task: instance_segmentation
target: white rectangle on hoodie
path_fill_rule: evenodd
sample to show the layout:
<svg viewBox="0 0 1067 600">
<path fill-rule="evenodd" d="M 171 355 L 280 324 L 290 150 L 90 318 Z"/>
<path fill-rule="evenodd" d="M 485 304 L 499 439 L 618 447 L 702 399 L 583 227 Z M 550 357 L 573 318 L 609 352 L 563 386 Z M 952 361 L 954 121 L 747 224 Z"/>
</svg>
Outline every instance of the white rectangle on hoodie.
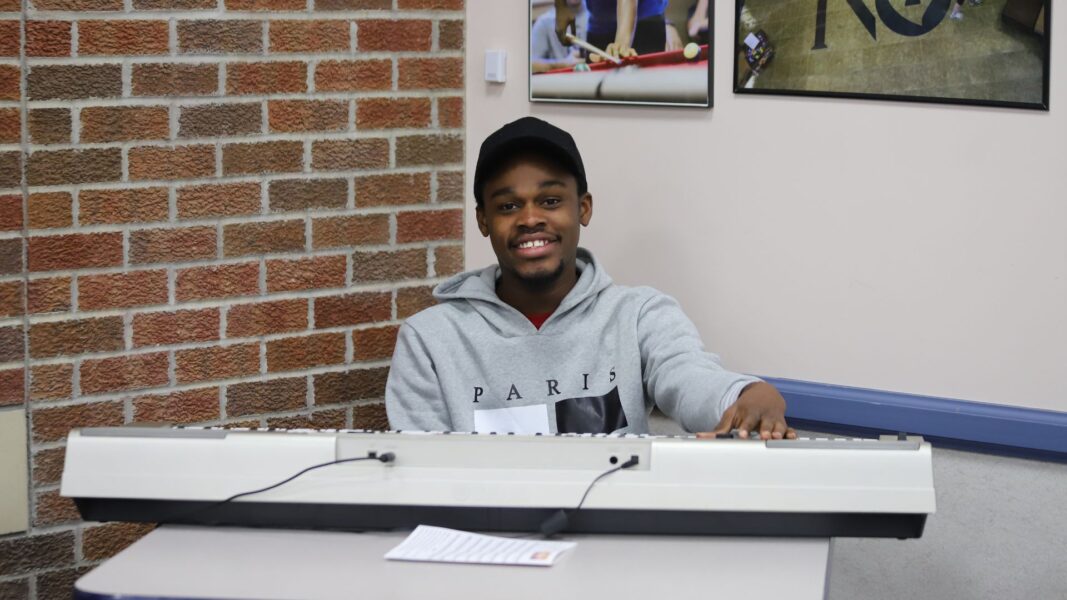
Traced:
<svg viewBox="0 0 1067 600">
<path fill-rule="evenodd" d="M 519 434 L 551 433 L 548 420 L 548 407 L 542 404 L 517 407 L 510 407 L 494 409 L 474 410 L 474 417 L 475 431 L 482 433 L 496 432 L 501 433 L 513 432 Z"/>
</svg>

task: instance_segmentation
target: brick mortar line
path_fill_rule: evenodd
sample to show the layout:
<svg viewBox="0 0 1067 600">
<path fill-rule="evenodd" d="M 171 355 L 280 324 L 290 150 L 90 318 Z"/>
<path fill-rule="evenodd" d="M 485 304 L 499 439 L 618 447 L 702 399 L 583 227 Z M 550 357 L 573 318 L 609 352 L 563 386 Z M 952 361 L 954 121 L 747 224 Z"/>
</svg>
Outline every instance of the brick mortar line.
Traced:
<svg viewBox="0 0 1067 600">
<path fill-rule="evenodd" d="M 28 8 L 24 11 L 28 20 L 72 20 L 113 21 L 162 20 L 167 17 L 193 21 L 290 20 L 347 20 L 351 19 L 366 20 L 414 21 L 429 20 L 465 20 L 465 10 L 429 9 L 389 9 L 317 10 L 309 8 L 289 11 L 265 10 L 261 11 L 229 10 L 222 8 L 199 10 L 175 10 L 131 9 L 127 11 L 80 11 L 42 10 Z M 7 14 L 18 16 L 20 12 L 0 13 L 0 17 Z"/>
<path fill-rule="evenodd" d="M 351 283 L 339 288 L 315 288 L 307 290 L 268 292 L 257 295 L 243 295 L 209 299 L 179 300 L 173 305 L 163 304 L 144 305 L 145 308 L 168 306 L 186 310 L 202 304 L 214 302 L 217 307 L 219 302 L 234 302 L 241 304 L 252 302 L 312 297 L 319 295 L 328 295 L 329 290 L 349 290 L 353 292 L 372 291 L 392 291 L 398 283 L 401 288 L 416 287 L 410 283 L 448 278 L 441 276 L 434 276 L 425 278 L 398 280 L 381 280 Z M 117 309 L 81 310 L 76 311 L 30 313 L 31 324 L 69 320 L 73 318 L 95 318 L 113 315 Z M 84 273 L 80 276 L 113 275 L 126 274 L 125 270 L 113 269 L 106 272 Z M 5 327 L 20 322 L 16 317 L 10 320 L 0 321 Z M 68 276 L 65 275 L 37 276 L 32 281 Z M 441 244 L 430 249 L 451 247 L 452 245 Z M 231 266 L 238 263 L 227 263 L 219 266 Z M 154 269 L 141 269 L 135 272 L 149 271 Z M 163 270 L 169 267 L 162 267 L 154 270 Z M 383 286 L 391 286 L 386 289 L 378 289 Z M 130 307 L 137 310 L 141 307 Z"/>
<path fill-rule="evenodd" d="M 352 211 L 358 210 L 362 207 L 357 207 L 355 196 L 357 178 L 360 179 L 358 175 L 346 176 L 347 190 L 345 208 Z M 421 171 L 427 173 L 433 173 L 430 171 Z"/>
<path fill-rule="evenodd" d="M 135 412 L 132 398 L 128 397 L 122 400 L 123 406 L 123 417 L 124 423 L 130 423 L 134 421 Z"/>
<path fill-rule="evenodd" d="M 258 344 L 258 370 L 257 375 L 261 376 L 265 376 L 269 374 L 267 358 L 267 349 L 265 340 L 260 340 Z M 228 393 L 227 395 L 227 402 L 228 400 Z M 226 389 L 228 392 L 228 387 Z"/>
<path fill-rule="evenodd" d="M 33 526 L 28 530 L 21 532 L 12 532 L 16 535 L 21 533 L 27 538 L 66 532 L 66 531 L 75 532 L 76 529 L 89 522 L 72 522 Z M 33 567 L 30 571 L 8 576 L 0 577 L 0 582 L 13 581 L 23 578 L 30 574 L 40 574 L 44 573 L 57 572 L 71 568 L 70 564 L 59 567 Z"/>
<path fill-rule="evenodd" d="M 327 52 L 269 52 L 261 54 L 247 53 L 181 53 L 174 55 L 168 53 L 150 54 L 125 54 L 107 55 L 99 54 L 70 56 L 40 57 L 27 57 L 28 67 L 47 66 L 96 66 L 120 64 L 138 65 L 143 64 L 229 64 L 306 62 L 329 60 L 357 61 L 392 60 L 394 65 L 405 59 L 441 59 L 445 58 L 465 59 L 464 50 L 393 50 L 353 51 L 349 49 Z M 465 67 L 467 63 L 460 62 Z"/>
<path fill-rule="evenodd" d="M 182 270 L 192 268 L 241 265 L 268 260 L 280 260 L 306 258 L 315 258 L 307 253 L 292 252 L 267 255 L 251 255 L 240 257 L 226 257 L 204 261 L 147 263 L 127 266 L 101 267 L 94 269 L 72 269 L 29 272 L 29 282 L 61 277 L 83 277 L 101 275 L 110 275 L 172 269 Z M 433 249 L 441 247 L 462 247 L 462 240 L 452 239 L 426 242 L 412 242 L 394 246 L 382 244 L 355 246 L 347 246 L 340 248 L 323 248 L 313 252 L 326 252 L 343 251 L 346 255 L 355 252 L 374 252 L 424 248 Z M 22 279 L 22 274 L 0 279 L 0 282 L 17 281 Z M 13 322 L 22 319 L 18 316 L 0 320 L 0 322 L 9 320 Z M 32 313 L 31 316 L 46 315 L 51 313 Z M 364 282 L 368 285 L 377 282 Z M 237 298 L 250 296 L 233 296 Z M 362 285 L 357 282 L 353 286 Z"/>
<path fill-rule="evenodd" d="M 121 230 L 122 236 L 122 266 L 130 266 L 130 237 L 134 230 L 127 228 Z M 49 236 L 36 236 L 38 238 Z"/>
<path fill-rule="evenodd" d="M 225 176 L 224 153 L 223 143 L 218 139 L 212 144 L 212 149 L 214 160 L 214 178 L 222 178 Z M 129 159 L 127 154 L 123 159 L 124 172 L 128 170 Z M 130 177 L 124 176 L 124 181 L 128 181 Z M 179 146 L 175 145 L 175 149 Z"/>
<path fill-rule="evenodd" d="M 71 307 L 69 312 L 72 314 L 78 314 L 81 310 L 80 302 L 79 302 L 81 294 L 79 287 L 79 281 L 77 277 L 71 276 L 70 281 L 70 287 Z M 34 315 L 31 315 L 31 322 Z M 35 281 L 37 279 L 31 279 L 31 281 Z"/>
<path fill-rule="evenodd" d="M 72 361 L 69 357 L 43 359 L 35 362 L 31 360 L 31 367 L 63 365 L 73 365 L 75 373 L 80 373 L 81 364 L 86 360 L 99 360 L 156 354 L 164 352 L 171 353 L 188 350 L 223 349 L 234 346 L 258 343 L 264 344 L 287 339 L 306 338 L 313 334 L 347 334 L 384 327 L 401 325 L 403 320 L 389 320 L 350 326 L 345 326 L 316 330 L 291 332 L 252 337 L 191 343 L 163 347 L 159 346 L 140 347 L 127 351 L 118 351 L 88 355 L 81 355 Z M 47 404 L 48 406 L 69 404 L 78 399 L 98 398 L 122 395 L 128 392 L 113 392 L 93 394 L 84 394 L 72 388 L 71 398 L 58 399 L 30 400 L 31 405 Z M 203 387 L 226 380 L 204 380 L 171 384 L 150 388 L 163 389 L 177 386 L 192 387 Z M 229 379 L 244 381 L 270 373 L 269 371 L 257 371 L 258 372 Z M 359 361 L 354 360 L 336 364 L 368 364 L 376 361 Z"/>
<path fill-rule="evenodd" d="M 143 108 L 153 108 L 162 106 L 166 106 L 168 113 L 168 139 L 173 143 L 177 143 L 179 139 L 179 134 L 181 125 L 180 120 L 182 110 L 182 106 L 178 100 L 171 100 L 170 103 L 147 105 Z M 141 108 L 141 106 L 126 104 L 125 105 L 113 107 L 116 108 Z"/>
<path fill-rule="evenodd" d="M 179 217 L 175 220 L 165 220 L 122 223 L 106 223 L 61 227 L 29 229 L 37 236 L 53 234 L 57 235 L 73 233 L 116 232 L 128 229 L 134 230 L 153 229 L 173 229 L 177 226 L 214 225 L 220 223 L 224 225 L 248 222 L 264 222 L 282 220 L 295 220 L 295 216 L 307 215 L 312 218 L 339 216 L 367 216 L 381 214 L 438 211 L 449 209 L 466 209 L 466 202 L 435 202 L 429 200 L 419 203 L 333 208 L 328 207 L 307 209 L 310 213 L 292 211 L 259 213 L 213 217 Z M 306 173 L 304 177 L 279 178 L 271 181 L 328 181 L 346 178 L 335 176 L 320 176 L 314 173 Z M 146 190 L 165 186 L 155 184 L 133 187 L 129 186 L 93 188 L 89 191 L 112 192 Z M 71 191 L 67 186 L 51 186 L 47 189 L 34 188 L 30 194 Z M 14 239 L 21 236 L 5 232 L 0 238 Z M 214 180 L 218 183 L 248 183 L 242 181 Z M 195 183 L 188 186 L 198 186 L 204 183 Z"/>
<path fill-rule="evenodd" d="M 316 76 L 321 59 L 317 58 L 306 59 L 307 65 L 305 83 L 306 93 L 311 94 L 316 93 Z"/>
<path fill-rule="evenodd" d="M 61 440 L 43 442 L 31 443 L 31 447 L 36 447 L 36 453 L 59 448 L 65 448 L 66 444 L 66 440 L 65 438 Z"/>
<path fill-rule="evenodd" d="M 81 378 L 80 371 L 82 362 L 80 358 L 71 363 L 72 369 L 72 378 L 71 397 L 81 397 Z M 32 366 L 32 359 L 31 364 Z"/>
<path fill-rule="evenodd" d="M 70 105 L 71 129 L 71 145 L 81 145 L 81 113 L 83 109 L 88 107 L 80 105 Z M 37 144 L 33 144 L 31 139 L 30 146 L 32 148 Z"/>
<path fill-rule="evenodd" d="M 35 358 L 31 357 L 29 361 L 31 367 L 74 364 L 86 360 L 101 360 L 113 358 L 139 356 L 164 352 L 174 352 L 190 350 L 200 350 L 214 348 L 225 348 L 259 342 L 272 342 L 285 339 L 308 337 L 312 335 L 325 334 L 350 333 L 402 324 L 402 319 L 389 318 L 384 320 L 314 329 L 304 329 L 252 336 L 217 338 L 211 340 L 131 347 L 118 350 Z"/>
<path fill-rule="evenodd" d="M 228 321 L 230 305 L 220 307 L 219 312 L 219 330 L 220 334 L 228 330 Z M 170 358 L 173 363 L 176 359 L 176 352 L 170 352 Z M 176 377 L 172 377 L 172 384 L 177 382 Z"/>
<path fill-rule="evenodd" d="M 175 352 L 168 352 L 168 359 L 167 376 L 168 382 L 167 387 L 172 388 L 177 385 L 177 365 Z M 220 310 L 220 330 L 224 330 L 225 322 L 225 312 Z M 130 413 L 127 418 L 128 422 L 133 420 L 133 411 L 132 400 L 128 400 Z"/>
<path fill-rule="evenodd" d="M 269 119 L 270 113 L 269 106 L 270 98 L 265 98 L 265 99 L 249 103 L 247 105 L 258 104 L 260 111 L 260 131 L 256 134 L 261 135 L 268 135 L 270 132 L 270 126 Z M 217 103 L 219 104 L 207 105 L 208 106 L 219 106 L 228 105 L 228 103 Z M 185 108 L 183 105 L 180 109 L 184 112 Z M 247 134 L 251 136 L 255 134 Z"/>
<path fill-rule="evenodd" d="M 140 354 L 137 348 L 134 344 L 133 323 L 133 310 L 126 309 L 122 313 L 124 346 L 123 350 L 117 352 L 122 355 L 132 355 L 135 353 Z M 32 356 L 31 361 L 32 364 Z"/>
<path fill-rule="evenodd" d="M 28 99 L 32 109 L 113 108 L 168 108 L 181 109 L 214 106 L 245 105 L 272 101 L 337 102 L 355 101 L 357 108 L 361 101 L 374 100 L 441 100 L 465 97 L 462 88 L 442 87 L 419 87 L 394 90 L 382 90 L 324 91 L 233 94 L 167 95 L 111 96 L 105 97 Z M 378 132 L 408 129 L 421 132 L 427 129 L 438 129 L 446 131 L 463 132 L 463 127 L 429 126 L 424 127 L 352 129 L 353 132 L 364 133 L 369 137 Z M 346 130 L 327 129 L 292 132 L 301 134 L 332 133 Z M 33 144 L 37 146 L 58 146 L 70 144 Z M 117 140 L 109 143 L 131 142 L 139 140 Z M 252 137 L 261 132 L 252 132 L 241 135 Z M 0 146 L 16 146 L 19 144 L 5 144 Z M 143 141 L 159 141 L 149 138 Z M 291 132 L 274 132 L 280 134 Z"/>
<path fill-rule="evenodd" d="M 259 214 L 264 216 L 270 214 L 269 197 L 269 192 L 270 182 L 274 180 L 274 179 L 263 177 L 256 177 L 253 181 L 259 184 Z"/>
<path fill-rule="evenodd" d="M 218 393 L 218 404 L 220 420 L 224 421 L 228 418 L 226 408 L 227 401 L 226 394 L 226 388 L 223 386 L 219 386 Z"/>
<path fill-rule="evenodd" d="M 343 256 L 357 252 L 366 253 L 395 252 L 425 249 L 430 252 L 444 246 L 458 246 L 459 239 L 448 239 L 431 242 L 406 242 L 392 246 L 383 246 L 379 243 L 374 246 L 346 247 L 338 250 L 333 248 L 317 250 L 323 254 L 292 252 L 248 255 L 243 257 L 245 263 L 251 263 L 253 258 L 272 260 L 289 260 L 293 262 L 302 259 L 335 256 Z M 62 277 L 93 277 L 93 275 L 106 275 L 158 270 L 164 270 L 169 268 L 184 269 L 200 267 L 233 266 L 241 262 L 225 263 L 218 263 L 211 259 L 204 259 L 192 262 L 150 263 L 124 266 L 104 267 L 97 269 L 71 269 L 52 271 L 31 271 L 34 276 L 30 281 L 36 281 Z M 421 280 L 427 278 L 412 278 L 408 280 L 370 280 L 352 283 L 352 285 Z M 268 294 L 290 294 L 297 290 L 286 290 L 278 291 L 268 290 Z M 225 256 L 217 260 L 233 260 L 241 257 Z M 48 316 L 50 312 L 32 313 L 35 316 Z"/>
<path fill-rule="evenodd" d="M 131 311 L 135 311 L 139 314 L 162 312 L 172 312 L 176 309 L 184 311 L 189 310 L 199 310 L 227 306 L 238 306 L 278 301 L 308 299 L 369 292 L 392 292 L 396 290 L 437 285 L 451 276 L 437 276 L 415 279 L 392 280 L 355 284 L 344 287 L 270 293 L 264 296 L 247 296 L 210 300 L 200 300 L 177 304 L 173 307 L 166 305 L 151 305 L 144 307 L 149 310 L 142 310 L 138 307 L 108 309 L 97 311 L 73 313 L 47 313 L 33 316 L 30 325 L 88 319 L 93 319 L 122 316 Z"/>
<path fill-rule="evenodd" d="M 260 24 L 260 41 L 261 45 L 260 54 L 266 54 L 271 46 L 270 41 L 270 25 L 271 21 L 269 18 L 261 21 Z M 212 22 L 219 22 L 225 19 L 216 19 Z M 219 53 L 222 54 L 230 54 L 228 53 Z"/>
<path fill-rule="evenodd" d="M 440 130 L 445 129 L 441 127 L 439 113 L 440 99 L 434 98 L 430 106 L 430 123 L 429 127 L 435 130 Z"/>
<path fill-rule="evenodd" d="M 80 40 L 79 21 L 73 20 L 71 22 L 71 30 L 70 51 L 72 57 L 78 57 L 79 55 Z"/>
<path fill-rule="evenodd" d="M 267 275 L 267 260 L 265 257 L 258 260 L 257 283 L 258 291 L 260 296 L 265 297 L 270 293 L 268 288 Z"/>
<path fill-rule="evenodd" d="M 55 408 L 63 408 L 137 399 L 144 396 L 155 396 L 252 383 L 260 383 L 303 376 L 313 376 L 334 373 L 343 373 L 355 370 L 370 370 L 390 366 L 390 361 L 386 359 L 369 361 L 357 361 L 345 363 L 336 363 L 282 371 L 275 371 L 222 379 L 180 383 L 95 394 L 49 401 L 35 401 L 30 408 L 36 410 Z"/>
<path fill-rule="evenodd" d="M 122 97 L 129 97 L 133 95 L 132 73 L 133 71 L 134 60 L 130 57 L 123 57 L 121 64 L 121 77 Z"/>
<path fill-rule="evenodd" d="M 226 348 L 260 341 L 271 342 L 284 339 L 321 334 L 347 333 L 403 324 L 403 319 L 389 317 L 385 319 L 361 323 L 318 328 L 310 324 L 309 328 L 252 336 L 228 337 L 220 337 L 209 340 L 140 346 L 132 346 L 118 350 L 103 351 L 43 357 L 29 357 L 30 366 L 42 366 L 74 363 L 81 360 L 99 360 L 111 358 L 150 354 L 162 352 L 182 351 L 221 347 Z M 231 308 L 231 306 L 213 306 L 212 308 Z M 8 364 L 22 364 L 20 361 Z M 393 290 L 381 290 L 385 293 Z"/>
<path fill-rule="evenodd" d="M 440 175 L 443 171 L 436 170 L 433 175 L 430 182 L 431 202 L 436 205 L 447 205 L 451 203 L 441 201 L 439 196 L 440 196 L 441 185 L 440 180 Z M 462 202 L 465 208 L 467 206 L 467 202 Z"/>
<path fill-rule="evenodd" d="M 178 307 L 178 302 L 176 297 L 177 293 L 177 277 L 178 269 L 169 267 L 166 268 L 167 286 L 167 306 Z M 73 278 L 76 282 L 77 277 Z"/>
<path fill-rule="evenodd" d="M 165 17 L 167 22 L 168 32 L 168 54 L 173 57 L 178 55 L 180 51 L 179 44 L 179 35 L 177 29 L 178 19 L 169 15 Z"/>
<path fill-rule="evenodd" d="M 60 151 L 121 149 L 127 151 L 140 148 L 176 148 L 217 144 L 224 145 L 277 142 L 281 141 L 298 142 L 341 141 L 355 141 L 379 139 L 389 139 L 393 137 L 416 137 L 430 135 L 461 136 L 454 133 L 446 133 L 454 130 L 437 129 L 429 127 L 423 129 L 411 128 L 379 129 L 371 130 L 378 135 L 369 135 L 367 130 L 358 131 L 363 136 L 352 136 L 353 132 L 343 130 L 323 131 L 255 133 L 241 136 L 219 136 L 152 140 L 148 139 L 105 142 L 87 142 L 67 144 L 45 145 L 29 144 L 31 153 Z M 264 173 L 264 175 L 277 175 L 282 173 Z M 156 108 L 151 106 L 139 107 L 140 108 Z"/>
<path fill-rule="evenodd" d="M 66 184 L 30 186 L 32 193 L 68 192 L 72 194 L 79 191 L 110 191 L 143 190 L 162 187 L 177 189 L 208 185 L 245 184 L 254 182 L 243 176 L 196 178 L 169 181 L 163 180 L 114 181 L 97 182 L 86 184 Z M 405 175 L 434 174 L 435 170 L 429 170 L 424 166 L 359 171 L 327 171 L 299 172 L 266 174 L 254 181 L 268 183 L 275 181 L 320 180 L 363 178 L 385 175 Z M 432 200 L 425 203 L 402 203 L 366 206 L 356 206 L 353 210 L 367 210 L 391 207 L 400 208 L 418 206 L 425 204 L 466 206 L 466 200 L 460 201 L 434 202 Z M 181 221 L 207 220 L 237 217 L 242 215 L 226 215 L 218 217 L 179 217 Z M 454 173 L 463 173 L 449 165 L 444 165 L 435 172 Z M 38 231 L 65 229 L 57 227 L 41 227 L 33 230 Z M 16 232 L 3 232 L 0 237 L 17 237 Z M 313 208 L 309 210 L 337 210 L 327 208 Z M 167 221 L 143 221 L 147 224 Z M 251 213 L 261 215 L 282 213 Z M 113 225 L 125 225 L 122 223 L 114 223 Z M 89 227 L 97 225 L 85 225 Z"/>
<path fill-rule="evenodd" d="M 31 537 L 61 533 L 69 531 L 75 534 L 75 547 L 80 557 L 81 543 L 78 534 L 82 529 L 94 529 L 118 522 L 108 523 L 78 520 L 53 524 L 34 525 L 31 530 L 26 532 L 26 537 Z M 107 559 L 96 560 L 77 559 L 73 565 L 69 564 L 57 567 L 37 567 L 28 572 L 21 573 L 17 575 L 0 577 L 0 582 L 11 580 L 17 580 L 31 574 L 39 575 L 41 574 L 58 573 L 73 568 L 79 568 L 83 566 L 97 566 Z"/>
<path fill-rule="evenodd" d="M 73 183 L 28 185 L 32 193 L 54 192 L 76 192 L 81 190 L 98 191 L 168 187 L 180 188 L 212 184 L 249 183 L 249 174 L 242 173 L 230 175 L 216 175 L 169 180 L 157 179 L 146 179 L 126 181 L 118 180 Z M 394 175 L 431 174 L 438 172 L 463 173 L 457 162 L 438 165 L 416 165 L 377 169 L 326 170 L 322 169 L 308 172 L 294 171 L 264 173 L 254 177 L 256 182 L 270 182 L 282 180 L 313 180 L 357 178 L 382 175 Z M 222 152 L 212 150 L 217 162 L 222 159 Z M 398 203 L 384 206 L 411 206 L 412 204 Z M 119 148 L 123 153 L 127 153 L 129 149 Z M 128 163 L 128 156 L 123 164 Z"/>
<path fill-rule="evenodd" d="M 457 202 L 435 203 L 428 202 L 416 204 L 377 206 L 351 209 L 345 208 L 326 208 L 297 211 L 274 212 L 263 214 L 234 215 L 218 218 L 193 218 L 176 221 L 156 221 L 133 223 L 108 223 L 44 229 L 32 229 L 33 237 L 46 237 L 53 235 L 132 232 L 150 230 L 176 230 L 198 226 L 228 225 L 266 223 L 349 216 L 370 216 L 461 210 L 466 207 Z M 313 178 L 312 181 L 328 181 L 332 178 Z M 295 178 L 294 181 L 304 181 L 306 178 Z M 446 240 L 426 240 L 427 243 Z"/>
<path fill-rule="evenodd" d="M 178 202 L 178 188 L 174 186 L 167 186 L 167 222 L 175 223 L 180 221 Z M 144 188 L 147 189 L 158 189 L 156 188 Z"/>
</svg>

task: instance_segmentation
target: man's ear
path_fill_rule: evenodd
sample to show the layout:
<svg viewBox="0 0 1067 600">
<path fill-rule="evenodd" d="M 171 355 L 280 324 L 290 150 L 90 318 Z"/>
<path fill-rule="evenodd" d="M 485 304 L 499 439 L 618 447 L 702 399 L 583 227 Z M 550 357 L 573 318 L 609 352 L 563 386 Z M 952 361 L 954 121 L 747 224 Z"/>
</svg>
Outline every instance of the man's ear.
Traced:
<svg viewBox="0 0 1067 600">
<path fill-rule="evenodd" d="M 488 227 L 486 221 L 485 214 L 483 206 L 476 206 L 476 219 L 478 226 L 479 230 L 484 237 L 488 237 L 489 233 Z"/>
<path fill-rule="evenodd" d="M 579 218 L 581 226 L 588 226 L 592 216 L 593 210 L 593 198 L 591 194 L 587 192 L 579 199 Z"/>
</svg>

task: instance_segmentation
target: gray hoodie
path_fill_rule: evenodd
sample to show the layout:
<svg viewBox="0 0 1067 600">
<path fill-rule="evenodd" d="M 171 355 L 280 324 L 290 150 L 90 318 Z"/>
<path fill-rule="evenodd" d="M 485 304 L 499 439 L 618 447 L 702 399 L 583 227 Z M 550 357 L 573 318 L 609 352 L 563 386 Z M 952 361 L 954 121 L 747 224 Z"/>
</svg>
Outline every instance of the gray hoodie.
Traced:
<svg viewBox="0 0 1067 600">
<path fill-rule="evenodd" d="M 508 432 L 647 433 L 650 410 L 656 405 L 688 431 L 710 431 L 746 385 L 759 380 L 722 369 L 716 356 L 705 351 L 697 330 L 674 299 L 652 288 L 615 285 L 589 251 L 579 248 L 577 264 L 580 274 L 576 285 L 538 331 L 524 315 L 498 298 L 495 289 L 499 266 L 463 273 L 442 282 L 433 292 L 440 303 L 407 319 L 400 329 L 386 390 L 386 405 L 391 428 L 400 430 Z"/>
</svg>

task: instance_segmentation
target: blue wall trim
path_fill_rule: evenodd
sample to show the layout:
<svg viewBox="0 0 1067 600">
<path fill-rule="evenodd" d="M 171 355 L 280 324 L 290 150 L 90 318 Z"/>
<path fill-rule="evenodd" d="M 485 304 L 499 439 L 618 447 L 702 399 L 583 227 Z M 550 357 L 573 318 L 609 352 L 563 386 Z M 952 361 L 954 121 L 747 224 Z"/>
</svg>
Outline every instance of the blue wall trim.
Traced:
<svg viewBox="0 0 1067 600">
<path fill-rule="evenodd" d="M 1062 460 L 1067 459 L 1067 413 L 866 389 L 795 380 L 767 377 L 763 378 L 777 388 L 787 400 L 787 417 L 810 428 L 823 424 L 834 430 L 856 430 L 912 433 L 944 441 L 953 446 L 991 451 L 998 453 Z"/>
</svg>

